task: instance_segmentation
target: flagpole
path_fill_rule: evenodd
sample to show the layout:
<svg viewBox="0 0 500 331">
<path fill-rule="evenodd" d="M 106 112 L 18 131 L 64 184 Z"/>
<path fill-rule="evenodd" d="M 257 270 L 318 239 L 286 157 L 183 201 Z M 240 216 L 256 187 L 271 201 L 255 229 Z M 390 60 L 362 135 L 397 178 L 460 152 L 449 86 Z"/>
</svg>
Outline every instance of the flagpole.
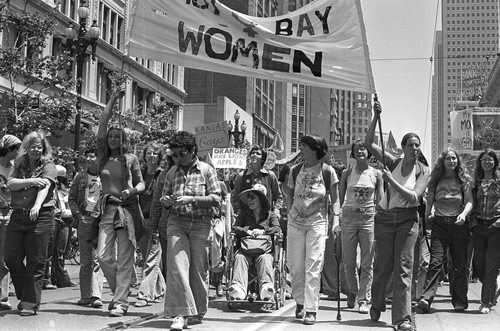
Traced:
<svg viewBox="0 0 500 331">
<path fill-rule="evenodd" d="M 381 120 L 380 112 L 379 110 L 375 110 L 379 112 L 378 117 L 378 123 L 380 139 L 381 146 L 382 152 L 382 156 L 383 164 L 384 168 L 386 166 L 385 147 L 384 148 L 383 134 Z M 374 102 L 377 103 L 378 101 L 378 97 L 376 93 L 374 95 Z"/>
</svg>

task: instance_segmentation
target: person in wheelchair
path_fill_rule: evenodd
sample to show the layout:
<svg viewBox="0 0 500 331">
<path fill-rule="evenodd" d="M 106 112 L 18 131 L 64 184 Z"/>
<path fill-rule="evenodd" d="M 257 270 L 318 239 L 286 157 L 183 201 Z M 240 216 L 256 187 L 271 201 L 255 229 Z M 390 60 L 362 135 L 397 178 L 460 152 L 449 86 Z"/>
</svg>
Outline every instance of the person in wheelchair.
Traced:
<svg viewBox="0 0 500 331">
<path fill-rule="evenodd" d="M 259 286 L 260 299 L 267 301 L 272 300 L 274 293 L 274 277 L 272 247 L 272 236 L 281 232 L 279 221 L 279 216 L 270 210 L 270 203 L 266 196 L 266 188 L 261 184 L 255 184 L 252 188 L 244 191 L 239 194 L 239 198 L 249 206 L 249 210 L 243 211 L 237 217 L 233 228 L 233 232 L 240 242 L 240 247 L 235 255 L 234 264 L 234 271 L 231 285 L 229 289 L 229 296 L 230 300 L 244 300 L 246 296 L 248 284 L 248 271 L 250 266 L 255 264 Z"/>
</svg>

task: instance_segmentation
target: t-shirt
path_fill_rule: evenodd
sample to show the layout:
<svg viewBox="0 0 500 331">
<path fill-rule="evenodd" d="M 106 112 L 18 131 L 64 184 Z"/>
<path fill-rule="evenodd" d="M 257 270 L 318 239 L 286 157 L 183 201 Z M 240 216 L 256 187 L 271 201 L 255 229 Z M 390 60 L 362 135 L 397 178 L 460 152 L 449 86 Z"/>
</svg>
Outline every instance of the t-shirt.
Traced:
<svg viewBox="0 0 500 331">
<path fill-rule="evenodd" d="M 94 212 L 96 203 L 99 199 L 101 188 L 101 181 L 99 176 L 95 175 L 88 174 L 87 188 L 88 190 L 87 202 L 86 206 L 85 211 L 90 212 Z"/>
<path fill-rule="evenodd" d="M 294 190 L 293 203 L 288 215 L 289 220 L 299 223 L 306 223 L 310 224 L 325 221 L 327 214 L 328 198 L 322 171 L 322 164 L 321 162 L 316 165 L 308 168 L 302 166 L 294 184 L 293 180 L 293 176 L 289 176 L 288 186 Z M 331 167 L 331 185 L 337 183 L 338 179 L 335 171 Z"/>
<path fill-rule="evenodd" d="M 6 167 L 0 166 L 0 208 L 8 208 L 10 204 L 11 199 L 11 195 L 10 190 L 7 189 L 7 180 L 11 167 Z"/>
<path fill-rule="evenodd" d="M 459 214 L 463 209 L 462 204 L 462 192 L 458 182 L 454 179 L 447 179 L 439 181 L 436 187 L 435 196 L 434 201 L 435 215 L 442 216 L 455 216 Z"/>
<path fill-rule="evenodd" d="M 343 206 L 347 207 L 366 208 L 374 206 L 374 201 L 376 181 L 376 171 L 373 167 L 369 167 L 360 174 L 359 175 L 354 167 L 352 169 L 348 178 L 347 177 L 347 182 L 346 197 Z"/>
</svg>

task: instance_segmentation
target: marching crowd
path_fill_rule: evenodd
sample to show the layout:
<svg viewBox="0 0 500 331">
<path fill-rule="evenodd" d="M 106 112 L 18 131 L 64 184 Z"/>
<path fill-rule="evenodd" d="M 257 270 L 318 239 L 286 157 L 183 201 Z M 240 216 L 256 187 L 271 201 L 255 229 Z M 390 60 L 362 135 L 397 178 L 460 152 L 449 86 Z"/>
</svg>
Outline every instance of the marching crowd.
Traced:
<svg viewBox="0 0 500 331">
<path fill-rule="evenodd" d="M 302 163 L 283 167 L 279 176 L 263 167 L 267 157 L 266 150 L 259 146 L 250 148 L 247 168 L 238 174 L 233 185 L 226 185 L 214 167 L 198 158 L 195 134 L 178 130 L 169 140 L 167 156 L 163 145 L 154 142 L 147 144 L 140 159 L 128 151 L 126 130 L 108 125 L 115 105 L 125 93 L 117 87 L 102 113 L 97 134 L 97 145 L 83 152 L 83 168 L 69 183 L 65 168 L 52 162 L 52 147 L 43 132 L 32 132 L 22 139 L 6 133 L 0 140 L 0 309 L 9 311 L 9 273 L 14 287 L 21 317 L 39 313 L 43 289 L 70 286 L 80 286 L 78 305 L 101 309 L 104 278 L 114 294 L 107 308 L 111 317 L 127 315 L 132 284 L 137 282 L 134 263 L 137 249 L 143 255 L 143 278 L 138 288 L 135 308 L 164 301 L 165 315 L 174 319 L 170 329 L 179 330 L 202 322 L 208 308 L 209 277 L 216 277 L 219 286 L 223 278 L 210 272 L 215 255 L 224 260 L 226 246 L 224 229 L 227 223 L 241 243 L 235 254 L 233 278 L 226 279 L 228 300 L 246 300 L 248 293 L 248 270 L 254 264 L 258 280 L 258 298 L 271 302 L 275 295 L 272 247 L 273 235 L 285 235 L 286 258 L 290 293 L 296 303 L 295 317 L 307 325 L 315 324 L 321 291 L 338 299 L 339 291 L 332 283 L 345 281 L 342 287 L 348 298 L 347 305 L 377 321 L 391 301 L 392 324 L 396 330 L 413 330 L 412 308 L 428 314 L 441 280 L 449 278 L 451 303 L 455 311 L 462 312 L 470 307 L 467 296 L 469 282 L 476 277 L 482 283 L 480 313 L 488 314 L 496 302 L 498 294 L 497 278 L 500 270 L 500 169 L 497 154 L 489 148 L 478 155 L 473 178 L 468 172 L 459 154 L 450 148 L 443 151 L 431 171 L 420 150 L 421 139 L 414 133 L 405 134 L 401 143 L 404 157 L 397 158 L 381 149 L 373 140 L 381 109 L 380 104 L 375 102 L 375 116 L 363 141 L 352 143 L 351 156 L 356 161 L 353 166 L 338 173 L 323 161 L 329 150 L 324 137 L 306 134 L 299 141 Z M 72 228 L 76 228 L 80 252 L 79 284 L 72 283 L 64 266 L 64 252 Z M 343 260 L 343 273 L 332 270 L 332 259 Z M 368 161 L 372 155 L 384 165 L 381 170 L 373 168 Z M 214 215 L 227 221 L 218 229 Z M 424 239 L 430 232 L 430 244 Z"/>
</svg>

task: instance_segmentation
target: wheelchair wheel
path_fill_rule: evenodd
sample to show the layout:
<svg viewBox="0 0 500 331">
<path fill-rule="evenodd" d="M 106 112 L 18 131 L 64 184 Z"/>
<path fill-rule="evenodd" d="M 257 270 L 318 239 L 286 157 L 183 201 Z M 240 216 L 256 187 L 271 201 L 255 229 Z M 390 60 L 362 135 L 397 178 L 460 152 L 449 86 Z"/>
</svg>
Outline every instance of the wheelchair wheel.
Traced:
<svg viewBox="0 0 500 331">
<path fill-rule="evenodd" d="M 285 266 L 286 262 L 285 253 L 281 243 L 279 243 L 276 248 L 275 257 L 275 296 L 274 294 L 275 308 L 277 310 L 284 306 L 285 300 L 286 288 L 285 290 L 286 284 L 286 275 Z"/>
</svg>

